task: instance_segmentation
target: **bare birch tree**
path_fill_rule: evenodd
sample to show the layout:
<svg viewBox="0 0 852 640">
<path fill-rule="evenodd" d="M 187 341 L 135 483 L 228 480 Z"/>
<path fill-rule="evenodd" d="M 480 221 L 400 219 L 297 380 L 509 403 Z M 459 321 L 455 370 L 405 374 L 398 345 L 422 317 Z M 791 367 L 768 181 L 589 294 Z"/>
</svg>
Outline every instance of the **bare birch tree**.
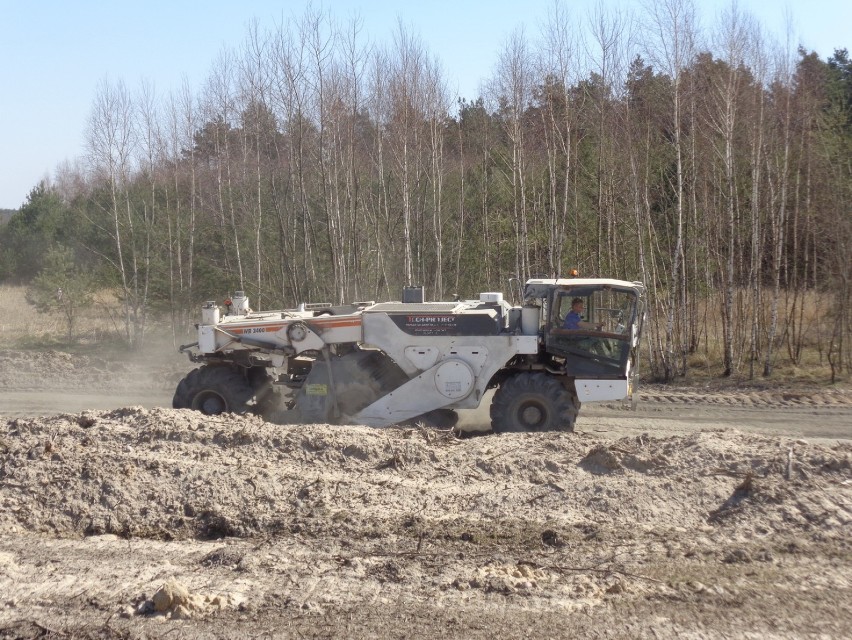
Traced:
<svg viewBox="0 0 852 640">
<path fill-rule="evenodd" d="M 597 139 L 596 196 L 597 228 L 596 238 L 598 246 L 596 268 L 597 274 L 613 273 L 615 250 L 614 244 L 615 232 L 614 190 L 615 174 L 613 169 L 617 128 L 614 111 L 617 86 L 625 78 L 624 59 L 626 21 L 625 14 L 607 11 L 602 3 L 598 3 L 588 16 L 590 38 L 586 45 L 587 56 L 598 79 L 597 86 L 592 87 L 590 98 L 596 112 Z"/>
<path fill-rule="evenodd" d="M 203 105 L 205 112 L 205 119 L 211 127 L 213 150 L 215 157 L 215 193 L 212 198 L 216 203 L 221 227 L 223 231 L 229 226 L 232 245 L 228 247 L 228 237 L 222 233 L 222 250 L 227 264 L 228 258 L 232 254 L 236 265 L 236 284 L 239 289 L 245 289 L 245 282 L 240 235 L 241 227 L 237 219 L 236 200 L 234 185 L 231 130 L 233 121 L 236 116 L 234 102 L 234 83 L 235 65 L 232 53 L 226 50 L 222 50 L 212 68 L 207 80 Z"/>
<path fill-rule="evenodd" d="M 264 288 L 263 284 L 262 267 L 265 202 L 264 197 L 265 174 L 269 171 L 268 147 L 276 133 L 276 123 L 270 119 L 271 111 L 268 107 L 270 99 L 270 80 L 268 76 L 266 37 L 260 33 L 258 23 L 254 22 L 250 26 L 239 63 L 239 75 L 238 82 L 243 116 L 242 127 L 243 165 L 246 175 L 250 169 L 253 176 L 245 175 L 243 188 L 245 201 L 251 191 L 254 200 L 247 206 L 253 219 L 255 275 L 253 298 L 258 306 L 262 308 Z M 249 188 L 250 181 L 253 188 Z"/>
<path fill-rule="evenodd" d="M 739 217 L 736 181 L 735 150 L 735 134 L 738 118 L 740 94 L 745 61 L 747 56 L 751 30 L 748 18 L 741 13 L 734 0 L 729 8 L 724 9 L 720 17 L 715 34 L 715 47 L 721 60 L 725 63 L 725 77 L 718 78 L 713 87 L 713 111 L 711 116 L 712 126 L 722 140 L 723 148 L 718 151 L 723 163 L 725 188 L 723 197 L 726 213 L 726 253 L 722 315 L 724 376 L 730 376 L 734 369 L 734 334 L 739 323 L 734 306 L 737 240 L 739 233 L 737 222 Z"/>
<path fill-rule="evenodd" d="M 432 232 L 434 247 L 434 260 L 435 264 L 433 286 L 435 299 L 443 299 L 444 287 L 443 263 L 444 259 L 443 248 L 444 241 L 443 220 L 444 176 L 445 172 L 444 139 L 448 109 L 449 109 L 446 83 L 439 62 L 435 60 L 426 65 L 424 100 L 429 131 L 429 150 L 430 154 L 429 175 L 431 186 Z"/>
<path fill-rule="evenodd" d="M 771 168 L 775 178 L 770 184 L 772 198 L 769 218 L 772 253 L 772 292 L 770 317 L 763 371 L 764 378 L 772 374 L 774 363 L 774 354 L 779 325 L 779 310 L 781 295 L 781 286 L 788 207 L 789 171 L 791 147 L 791 114 L 793 67 L 788 37 L 787 47 L 776 50 L 776 63 L 774 83 L 775 93 L 775 116 L 780 130 L 775 137 L 778 146 L 769 161 L 775 164 Z"/>
<path fill-rule="evenodd" d="M 136 125 L 139 144 L 140 163 L 143 174 L 147 177 L 149 190 L 147 198 L 142 198 L 142 219 L 141 258 L 142 264 L 138 278 L 142 281 L 137 290 L 140 311 L 137 344 L 141 347 L 144 342 L 151 280 L 152 254 L 155 230 L 159 219 L 158 195 L 160 171 L 164 154 L 163 148 L 164 144 L 156 95 L 153 85 L 144 81 L 140 87 L 137 99 Z"/>
<path fill-rule="evenodd" d="M 553 82 L 545 83 L 545 89 L 554 92 L 546 97 L 547 107 L 544 111 L 550 193 L 550 210 L 548 248 L 548 258 L 551 275 L 557 276 L 563 271 L 563 257 L 569 220 L 569 210 L 573 147 L 574 117 L 569 89 L 580 76 L 580 65 L 574 25 L 562 4 L 554 3 L 543 31 L 542 77 L 551 77 Z M 580 226 L 575 207 L 572 233 L 570 237 L 573 253 L 572 260 L 576 260 L 580 252 Z"/>
<path fill-rule="evenodd" d="M 134 128 L 134 106 L 123 81 L 113 83 L 105 79 L 98 85 L 86 132 L 86 146 L 89 163 L 97 178 L 105 181 L 109 194 L 112 225 L 110 234 L 114 243 L 115 253 L 112 257 L 96 248 L 92 249 L 111 263 L 119 276 L 124 323 L 124 335 L 129 345 L 134 346 L 136 338 L 135 330 L 138 316 L 137 269 L 132 212 L 128 188 L 133 168 L 131 164 L 136 146 L 136 134 Z"/>
<path fill-rule="evenodd" d="M 422 125 L 424 121 L 424 76 L 425 58 L 422 44 L 419 39 L 411 35 L 400 21 L 395 34 L 391 70 L 388 81 L 390 116 L 388 123 L 391 136 L 391 148 L 401 175 L 400 183 L 403 232 L 403 262 L 404 284 L 414 285 L 415 272 L 414 267 L 416 259 L 415 252 L 420 253 L 420 238 L 416 235 L 420 225 L 420 210 L 417 200 L 417 188 L 421 179 L 423 139 Z"/>
<path fill-rule="evenodd" d="M 491 96 L 502 113 L 503 125 L 511 147 L 506 169 L 512 193 L 512 227 L 514 232 L 515 256 L 515 272 L 524 280 L 531 274 L 529 234 L 527 215 L 526 167 L 524 114 L 531 101 L 533 78 L 532 58 L 529 45 L 523 29 L 517 29 L 508 38 L 498 54 L 498 61 L 490 87 Z"/>
<path fill-rule="evenodd" d="M 196 128 L 193 97 L 184 78 L 182 91 L 169 94 L 165 107 L 166 151 L 166 165 L 170 167 L 172 173 L 169 186 L 171 206 L 166 209 L 166 220 L 168 256 L 168 277 L 173 339 L 177 343 L 178 326 L 183 324 L 184 315 L 188 310 L 192 297 L 193 256 L 195 236 L 195 167 L 192 137 Z M 184 185 L 186 167 L 188 167 L 188 185 Z M 184 238 L 186 238 L 186 255 L 184 255 Z"/>
<path fill-rule="evenodd" d="M 374 245 L 375 249 L 371 257 L 375 260 L 375 280 L 371 290 L 377 295 L 383 291 L 389 297 L 391 280 L 384 249 L 391 230 L 390 190 L 387 179 L 386 155 L 387 151 L 386 128 L 390 118 L 389 93 L 388 87 L 389 71 L 388 53 L 382 48 L 372 50 L 368 74 L 369 97 L 367 99 L 367 108 L 374 124 L 375 132 L 372 147 L 371 170 L 376 187 L 372 191 L 369 204 L 366 209 L 372 223 Z"/>
<path fill-rule="evenodd" d="M 661 0 L 647 7 L 650 20 L 648 27 L 649 50 L 655 63 L 668 74 L 672 83 L 671 125 L 673 132 L 672 142 L 676 160 L 674 219 L 675 234 L 674 245 L 671 249 L 672 267 L 667 289 L 665 336 L 665 349 L 662 359 L 665 379 L 671 380 L 679 373 L 685 373 L 686 350 L 683 338 L 676 333 L 678 323 L 686 306 L 686 295 L 684 243 L 685 177 L 683 154 L 683 116 L 684 74 L 694 55 L 695 13 L 692 0 Z M 680 355 L 680 367 L 676 360 Z"/>
<path fill-rule="evenodd" d="M 762 192 L 766 99 L 764 86 L 766 81 L 768 67 L 763 36 L 755 26 L 751 32 L 750 65 L 754 79 L 751 93 L 750 162 L 751 195 L 750 202 L 750 262 L 748 272 L 751 308 L 749 340 L 749 378 L 754 378 L 755 373 L 754 368 L 759 359 L 761 344 L 761 320 L 763 269 L 763 219 Z"/>
<path fill-rule="evenodd" d="M 283 130 L 283 149 L 276 148 L 277 157 L 287 167 L 274 189 L 274 202 L 278 232 L 278 267 L 282 285 L 281 296 L 286 299 L 289 295 L 301 302 L 308 294 L 308 280 L 314 276 L 313 264 L 310 260 L 314 244 L 314 235 L 308 200 L 306 181 L 306 141 L 310 127 L 307 118 L 307 90 L 305 78 L 307 63 L 306 43 L 301 37 L 297 38 L 285 25 L 280 25 L 273 36 L 271 50 L 272 83 L 271 90 L 271 104 Z"/>
</svg>

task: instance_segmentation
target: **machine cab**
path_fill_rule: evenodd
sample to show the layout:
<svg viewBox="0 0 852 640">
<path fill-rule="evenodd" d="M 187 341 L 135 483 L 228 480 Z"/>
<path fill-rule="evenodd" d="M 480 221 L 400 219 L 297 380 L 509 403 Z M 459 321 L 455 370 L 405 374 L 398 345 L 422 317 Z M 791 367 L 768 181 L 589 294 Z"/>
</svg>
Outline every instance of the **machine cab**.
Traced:
<svg viewBox="0 0 852 640">
<path fill-rule="evenodd" d="M 565 374 L 578 378 L 626 378 L 638 345 L 644 313 L 643 287 L 641 283 L 601 279 L 559 279 L 527 282 L 527 299 L 532 295 L 540 296 L 543 302 L 542 315 L 542 335 L 547 354 L 565 360 Z"/>
</svg>

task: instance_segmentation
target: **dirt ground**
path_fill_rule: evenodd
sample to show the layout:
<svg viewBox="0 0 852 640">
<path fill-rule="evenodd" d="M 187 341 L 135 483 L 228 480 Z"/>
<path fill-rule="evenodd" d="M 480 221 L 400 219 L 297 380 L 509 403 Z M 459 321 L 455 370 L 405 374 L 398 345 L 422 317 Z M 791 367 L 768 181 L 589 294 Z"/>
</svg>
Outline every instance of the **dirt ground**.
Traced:
<svg viewBox="0 0 852 640">
<path fill-rule="evenodd" d="M 506 434 L 463 438 L 431 429 L 272 425 L 255 417 L 209 416 L 166 408 L 177 380 L 190 369 L 179 357 L 131 363 L 63 353 L 0 351 L 0 638 L 232 638 L 236 637 L 505 638 L 852 638 L 852 391 L 839 389 L 644 387 L 637 410 L 584 405 L 575 433 Z M 471 424 L 488 422 L 482 410 L 462 417 Z"/>
</svg>

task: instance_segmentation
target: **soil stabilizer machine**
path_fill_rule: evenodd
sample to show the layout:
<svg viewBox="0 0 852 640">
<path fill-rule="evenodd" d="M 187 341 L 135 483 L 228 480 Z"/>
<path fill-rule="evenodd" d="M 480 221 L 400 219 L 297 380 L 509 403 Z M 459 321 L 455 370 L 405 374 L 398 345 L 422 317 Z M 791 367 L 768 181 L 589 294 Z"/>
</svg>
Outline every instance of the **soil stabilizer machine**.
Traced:
<svg viewBox="0 0 852 640">
<path fill-rule="evenodd" d="M 406 287 L 402 302 L 366 303 L 338 306 L 301 304 L 297 309 L 253 313 L 243 292 L 226 301 L 225 313 L 212 301 L 203 305 L 197 343 L 180 347 L 198 367 L 179 382 L 172 406 L 198 410 L 206 414 L 255 412 L 274 422 L 356 424 L 379 427 L 416 422 L 445 427 L 455 426 L 457 409 L 477 409 L 489 390 L 495 389 L 490 407 L 491 426 L 495 432 L 573 429 L 582 402 L 632 400 L 645 302 L 643 284 L 610 279 L 531 279 L 521 288 L 521 305 L 510 305 L 499 292 L 484 292 L 475 300 L 424 302 L 421 287 Z M 565 318 L 579 298 L 584 302 L 582 329 L 565 329 Z"/>
</svg>

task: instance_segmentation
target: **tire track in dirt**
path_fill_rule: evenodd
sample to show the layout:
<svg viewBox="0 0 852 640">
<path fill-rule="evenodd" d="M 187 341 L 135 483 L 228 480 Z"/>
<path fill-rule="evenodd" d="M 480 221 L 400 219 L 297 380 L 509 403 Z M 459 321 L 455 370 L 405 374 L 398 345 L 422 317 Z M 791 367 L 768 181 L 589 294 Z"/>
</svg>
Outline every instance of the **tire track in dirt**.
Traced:
<svg viewBox="0 0 852 640">
<path fill-rule="evenodd" d="M 741 407 L 781 408 L 786 407 L 852 407 L 852 391 L 843 389 L 816 390 L 812 391 L 776 390 L 714 390 L 674 389 L 650 385 L 641 387 L 638 394 L 640 401 L 652 404 L 681 404 L 714 405 Z"/>
</svg>

